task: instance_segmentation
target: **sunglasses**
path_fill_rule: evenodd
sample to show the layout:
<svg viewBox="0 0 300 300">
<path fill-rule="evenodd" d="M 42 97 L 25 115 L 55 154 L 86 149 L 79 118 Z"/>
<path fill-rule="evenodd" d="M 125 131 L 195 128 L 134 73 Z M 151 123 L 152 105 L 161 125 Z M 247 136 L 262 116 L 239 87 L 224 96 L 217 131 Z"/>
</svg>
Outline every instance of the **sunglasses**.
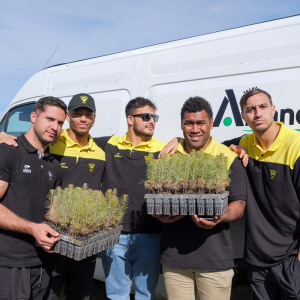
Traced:
<svg viewBox="0 0 300 300">
<path fill-rule="evenodd" d="M 150 121 L 153 116 L 153 118 L 154 122 L 158 122 L 159 116 L 155 114 L 145 113 L 141 113 L 143 114 L 135 114 L 130 116 L 136 117 L 140 116 L 141 117 L 143 121 Z"/>
</svg>

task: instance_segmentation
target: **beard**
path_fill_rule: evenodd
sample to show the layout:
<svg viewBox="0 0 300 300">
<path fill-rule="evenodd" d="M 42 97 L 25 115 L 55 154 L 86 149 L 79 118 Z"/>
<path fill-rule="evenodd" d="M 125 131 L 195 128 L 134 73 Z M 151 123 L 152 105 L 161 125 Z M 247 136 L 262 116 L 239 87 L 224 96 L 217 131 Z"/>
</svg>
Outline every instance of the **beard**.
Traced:
<svg viewBox="0 0 300 300">
<path fill-rule="evenodd" d="M 154 128 L 151 132 L 150 130 L 146 128 L 142 129 L 136 127 L 138 126 L 134 125 L 133 128 L 135 135 L 138 136 L 152 137 L 154 133 Z"/>
<path fill-rule="evenodd" d="M 49 144 L 50 143 L 54 141 L 58 136 L 57 132 L 54 137 L 49 137 L 48 139 L 43 136 L 45 132 L 46 131 L 43 131 L 38 127 L 36 123 L 35 123 L 33 127 L 33 130 L 37 138 L 43 146 L 48 146 Z"/>
</svg>

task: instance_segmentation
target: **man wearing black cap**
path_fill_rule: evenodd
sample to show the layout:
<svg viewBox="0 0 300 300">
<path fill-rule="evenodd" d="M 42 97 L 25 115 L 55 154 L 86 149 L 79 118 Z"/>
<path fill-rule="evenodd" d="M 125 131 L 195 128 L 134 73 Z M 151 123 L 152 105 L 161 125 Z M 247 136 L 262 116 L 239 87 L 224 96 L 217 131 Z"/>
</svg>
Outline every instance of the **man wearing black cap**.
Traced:
<svg viewBox="0 0 300 300">
<path fill-rule="evenodd" d="M 78 94 L 73 96 L 68 106 L 67 119 L 69 123 L 69 128 L 62 131 L 58 141 L 54 146 L 50 145 L 50 152 L 59 162 L 61 166 L 62 176 L 62 188 L 67 187 L 70 183 L 76 187 L 80 187 L 86 182 L 88 187 L 94 190 L 100 190 L 102 178 L 105 167 L 105 153 L 94 142 L 89 132 L 95 121 L 96 108 L 94 99 L 89 94 Z M 51 278 L 50 285 L 51 294 L 48 299 L 58 299 L 58 298 L 64 283 L 64 292 L 67 300 L 82 300 L 87 299 L 93 278 L 96 260 L 96 255 L 87 258 L 81 261 L 77 261 L 61 255 L 56 255 L 57 262 L 60 267 L 57 271 L 57 275 Z M 0 135 L 0 142 L 2 142 L 16 146 L 18 145 L 10 136 L 3 132 Z"/>
<path fill-rule="evenodd" d="M 86 182 L 88 187 L 94 190 L 100 190 L 102 178 L 105 167 L 105 153 L 94 142 L 89 132 L 95 121 L 96 108 L 94 99 L 89 94 L 78 94 L 73 96 L 68 106 L 67 119 L 69 123 L 69 129 L 65 129 L 62 133 L 59 140 L 55 145 L 50 147 L 50 151 L 61 164 L 62 174 L 62 188 L 67 187 L 70 183 L 76 187 L 80 187 Z M 59 276 L 54 276 L 50 282 L 51 289 L 53 294 L 51 299 L 57 299 L 64 283 L 65 299 L 80 300 L 87 299 L 92 282 L 97 256 L 94 255 L 81 261 L 76 261 L 63 255 L 56 255 L 61 268 Z"/>
</svg>

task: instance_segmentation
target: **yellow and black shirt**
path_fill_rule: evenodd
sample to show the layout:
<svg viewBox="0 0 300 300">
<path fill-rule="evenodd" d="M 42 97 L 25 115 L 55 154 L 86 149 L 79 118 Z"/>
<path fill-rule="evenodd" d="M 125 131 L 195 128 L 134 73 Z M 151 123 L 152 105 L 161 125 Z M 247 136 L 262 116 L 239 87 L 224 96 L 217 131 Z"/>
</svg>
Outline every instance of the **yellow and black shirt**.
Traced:
<svg viewBox="0 0 300 300">
<path fill-rule="evenodd" d="M 245 147 L 250 159 L 247 168 L 247 173 L 251 186 L 254 198 L 247 200 L 247 220 L 246 233 L 245 256 L 246 261 L 253 265 L 265 267 L 276 265 L 284 261 L 298 252 L 300 232 L 300 154 L 300 135 L 295 131 L 285 127 L 283 123 L 275 122 L 281 126 L 277 137 L 268 150 L 263 151 L 254 133 L 245 135 L 240 138 L 224 142 L 228 147 L 231 143 Z"/>
<path fill-rule="evenodd" d="M 54 146 L 50 145 L 50 153 L 60 162 L 62 173 L 62 188 L 66 188 L 69 184 L 73 184 L 76 187 L 82 187 L 84 183 L 87 183 L 89 189 L 100 190 L 103 175 L 105 168 L 105 152 L 95 144 L 92 137 L 89 134 L 89 141 L 87 145 L 81 148 L 79 144 L 73 141 L 68 134 L 68 129 L 63 131 L 59 140 Z"/>
<path fill-rule="evenodd" d="M 220 223 L 210 230 L 199 228 L 192 220 L 190 215 L 185 217 L 171 224 L 164 224 L 161 239 L 161 257 L 160 261 L 164 265 L 177 268 L 208 271 L 225 271 L 234 267 L 234 259 L 232 242 L 230 236 L 229 223 Z M 247 178 L 245 170 L 236 154 L 227 147 L 215 141 L 211 137 L 211 141 L 204 153 L 215 155 L 220 155 L 222 152 L 228 159 L 227 168 L 231 171 L 230 176 L 230 184 L 227 190 L 229 193 L 229 202 L 240 200 L 247 200 Z M 176 152 L 186 154 L 184 147 L 184 140 L 181 141 Z"/>
<path fill-rule="evenodd" d="M 103 179 L 103 184 L 102 189 L 104 192 L 108 189 L 112 189 L 116 188 L 119 196 L 126 194 L 129 196 L 129 205 L 123 221 L 123 231 L 130 233 L 157 233 L 162 231 L 162 223 L 147 213 L 144 195 L 148 193 L 144 186 L 144 182 L 146 179 L 146 160 L 149 153 L 153 153 L 156 158 L 160 152 L 167 143 L 159 142 L 152 136 L 150 140 L 143 142 L 136 146 L 126 140 L 126 134 L 120 138 L 117 134 L 110 137 L 94 138 L 96 144 L 105 151 L 106 159 L 106 168 Z"/>
</svg>

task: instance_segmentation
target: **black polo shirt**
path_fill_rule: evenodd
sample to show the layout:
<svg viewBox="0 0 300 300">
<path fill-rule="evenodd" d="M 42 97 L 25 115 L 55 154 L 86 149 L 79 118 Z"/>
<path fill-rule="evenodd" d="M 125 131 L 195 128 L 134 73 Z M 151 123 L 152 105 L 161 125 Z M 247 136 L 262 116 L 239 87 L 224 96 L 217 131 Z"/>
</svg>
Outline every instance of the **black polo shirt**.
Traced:
<svg viewBox="0 0 300 300">
<path fill-rule="evenodd" d="M 251 185 L 252 193 L 249 189 L 247 205 L 246 220 L 245 260 L 249 263 L 256 266 L 267 267 L 273 266 L 287 260 L 289 257 L 298 253 L 300 233 L 300 139 L 299 133 L 289 128 L 285 127 L 283 123 L 275 122 L 281 126 L 280 130 L 275 140 L 267 150 L 263 151 L 254 133 L 245 135 L 239 138 L 229 141 L 223 143 L 227 145 L 234 144 L 242 146 L 245 148 L 249 156 L 249 163 L 247 167 L 247 174 Z"/>
<path fill-rule="evenodd" d="M 85 182 L 91 190 L 100 190 L 103 175 L 105 168 L 105 152 L 94 143 L 93 139 L 89 134 L 89 140 L 87 145 L 81 148 L 81 146 L 70 138 L 68 134 L 69 129 L 65 129 L 62 133 L 58 142 L 54 146 L 50 145 L 50 153 L 60 162 L 62 174 L 62 188 L 66 188 L 69 184 L 73 184 L 76 187 L 82 187 Z"/>
<path fill-rule="evenodd" d="M 232 242 L 230 236 L 229 223 L 220 223 L 211 229 L 207 229 L 199 228 L 192 220 L 191 216 L 186 216 L 181 219 L 171 224 L 164 224 L 163 231 L 161 238 L 161 257 L 160 262 L 164 265 L 177 268 L 206 271 L 225 271 L 234 267 L 234 259 Z M 229 202 L 240 200 L 246 200 L 247 190 L 247 182 L 246 173 L 237 155 L 225 146 L 215 141 L 211 138 L 211 142 L 203 152 L 212 155 L 217 155 L 224 154 L 227 158 L 227 167 L 230 171 L 230 184 L 226 190 L 229 191 Z M 184 147 L 184 140 L 181 141 L 176 152 L 186 154 Z"/>
<path fill-rule="evenodd" d="M 162 231 L 162 223 L 147 213 L 146 202 L 144 198 L 145 194 L 149 193 L 144 186 L 144 182 L 146 179 L 146 172 L 147 168 L 146 161 L 149 153 L 153 153 L 156 159 L 160 152 L 166 144 L 157 140 L 152 136 L 147 142 L 143 142 L 134 147 L 131 142 L 126 141 L 126 134 L 120 138 L 117 134 L 110 137 L 94 138 L 94 142 L 105 151 L 106 157 L 106 167 L 103 178 L 102 189 L 104 193 L 108 189 L 112 189 L 116 188 L 119 196 L 126 194 L 129 196 L 129 203 L 127 211 L 124 217 L 123 226 L 123 231 L 130 233 L 157 233 Z"/>
<path fill-rule="evenodd" d="M 0 180 L 10 183 L 9 184 L 8 190 L 0 201 L 0 203 L 20 217 L 32 222 L 39 223 L 43 222 L 46 211 L 45 203 L 50 189 L 54 189 L 61 184 L 61 172 L 59 163 L 49 154 L 48 147 L 43 157 L 39 160 L 37 149 L 30 145 L 24 134 L 17 138 L 18 148 L 12 147 L 4 144 L 0 144 Z M 38 265 L 51 259 L 51 255 L 46 252 L 41 248 L 35 246 L 35 240 L 33 236 L 27 234 L 9 231 L 0 228 L 0 239 L 1 243 L 0 250 L 0 267 L 29 267 Z"/>
</svg>

